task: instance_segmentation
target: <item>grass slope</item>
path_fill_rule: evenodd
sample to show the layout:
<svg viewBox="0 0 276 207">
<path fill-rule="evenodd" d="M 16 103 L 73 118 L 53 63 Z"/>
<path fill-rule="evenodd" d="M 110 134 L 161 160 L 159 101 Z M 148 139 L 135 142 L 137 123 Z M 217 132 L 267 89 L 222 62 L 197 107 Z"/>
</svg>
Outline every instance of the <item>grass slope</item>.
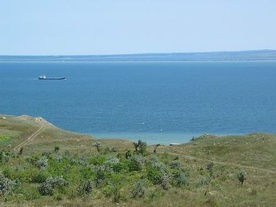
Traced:
<svg viewBox="0 0 276 207">
<path fill-rule="evenodd" d="M 276 199 L 273 193 L 276 189 L 276 134 L 270 134 L 256 133 L 243 136 L 230 136 L 220 137 L 212 135 L 204 135 L 189 143 L 175 146 L 159 146 L 154 154 L 155 146 L 146 146 L 144 142 L 140 142 L 136 152 L 132 142 L 125 140 L 96 140 L 89 136 L 62 130 L 57 128 L 40 117 L 14 116 L 0 115 L 0 206 L 118 206 L 240 206 L 275 206 Z M 242 185 L 240 180 L 244 181 Z"/>
</svg>

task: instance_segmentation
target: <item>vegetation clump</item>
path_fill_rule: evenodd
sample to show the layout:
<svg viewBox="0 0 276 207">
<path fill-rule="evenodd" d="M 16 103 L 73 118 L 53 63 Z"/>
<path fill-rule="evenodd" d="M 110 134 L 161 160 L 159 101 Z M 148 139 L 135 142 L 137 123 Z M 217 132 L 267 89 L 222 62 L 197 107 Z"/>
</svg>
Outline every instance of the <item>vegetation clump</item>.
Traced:
<svg viewBox="0 0 276 207">
<path fill-rule="evenodd" d="M 136 152 L 140 154 L 145 155 L 146 151 L 147 143 L 142 141 L 143 140 L 139 140 L 136 144 L 135 141 L 133 144 L 135 149 L 135 153 Z"/>
<path fill-rule="evenodd" d="M 48 160 L 46 156 L 41 157 L 40 159 L 36 161 L 35 166 L 40 169 L 45 169 L 48 165 Z"/>
<path fill-rule="evenodd" d="M 130 172 L 135 171 L 141 171 L 143 167 L 143 165 L 145 161 L 144 157 L 142 155 L 138 154 L 139 155 L 135 154 L 134 155 L 130 157 L 128 166 L 129 168 L 129 170 Z"/>
<path fill-rule="evenodd" d="M 58 177 L 53 177 L 47 178 L 45 182 L 42 183 L 38 188 L 39 193 L 42 195 L 53 195 L 55 189 L 61 189 L 67 186 L 68 186 L 68 182 L 62 177 L 64 176 L 56 176 Z"/>
<path fill-rule="evenodd" d="M 132 197 L 134 198 L 139 197 L 143 197 L 145 193 L 146 187 L 145 181 L 144 180 L 140 180 L 135 183 L 133 188 L 131 192 L 132 193 Z"/>
<path fill-rule="evenodd" d="M 83 196 L 90 194 L 92 191 L 92 181 L 90 180 L 88 180 L 84 182 L 79 186 L 78 191 L 80 195 L 85 195 Z"/>
<path fill-rule="evenodd" d="M 242 170 L 238 172 L 240 173 L 237 174 L 237 177 L 241 184 L 243 185 L 243 184 L 246 179 L 246 173 L 247 175 L 246 171 Z"/>
<path fill-rule="evenodd" d="M 19 184 L 18 181 L 14 180 L 11 180 L 3 175 L 4 174 L 0 174 L 0 196 L 4 196 L 9 194 L 13 192 L 13 191 L 18 185 Z"/>
</svg>

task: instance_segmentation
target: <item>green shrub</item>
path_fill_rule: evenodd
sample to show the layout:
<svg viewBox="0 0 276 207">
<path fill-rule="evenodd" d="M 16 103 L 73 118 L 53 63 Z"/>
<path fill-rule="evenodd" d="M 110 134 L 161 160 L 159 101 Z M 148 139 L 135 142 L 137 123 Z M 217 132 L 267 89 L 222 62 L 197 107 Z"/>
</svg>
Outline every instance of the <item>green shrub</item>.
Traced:
<svg viewBox="0 0 276 207">
<path fill-rule="evenodd" d="M 38 190 L 41 195 L 53 195 L 54 191 L 54 189 L 51 183 L 47 182 L 45 182 L 43 183 L 38 188 Z"/>
<path fill-rule="evenodd" d="M 102 165 L 102 166 L 97 167 L 96 171 L 95 180 L 94 180 L 97 188 L 104 180 L 105 182 L 107 178 L 110 177 L 110 176 L 113 172 L 112 168 L 110 168 L 110 167 L 106 165 Z"/>
<path fill-rule="evenodd" d="M 170 175 L 168 170 L 165 164 L 159 161 L 157 157 L 152 157 L 147 164 L 147 178 L 154 184 L 159 184 L 163 187 L 166 188 L 167 185 L 170 180 Z"/>
<path fill-rule="evenodd" d="M 105 178 L 105 166 L 101 166 L 97 168 L 96 175 L 96 180 L 104 180 Z"/>
<path fill-rule="evenodd" d="M 68 160 L 70 160 L 70 164 L 72 165 L 76 165 L 87 166 L 89 163 L 87 156 L 83 155 L 80 157 L 79 157 L 76 155 L 70 159 Z"/>
<path fill-rule="evenodd" d="M 246 179 L 246 177 L 247 173 L 243 170 L 241 170 L 237 175 L 238 180 L 241 182 L 242 185 Z"/>
<path fill-rule="evenodd" d="M 103 156 L 93 156 L 88 159 L 88 160 L 90 164 L 97 165 L 102 165 L 105 161 L 107 159 Z"/>
<path fill-rule="evenodd" d="M 84 179 L 90 179 L 93 175 L 94 173 L 91 169 L 91 167 L 83 167 L 78 171 L 81 173 L 81 177 Z"/>
<path fill-rule="evenodd" d="M 66 158 L 67 159 L 62 159 L 61 163 L 54 159 L 49 159 L 48 164 L 47 171 L 53 176 L 65 175 L 68 176 L 69 174 L 70 169 L 73 167 L 70 163 L 70 161 Z"/>
<path fill-rule="evenodd" d="M 106 185 L 103 189 L 103 193 L 106 197 L 110 197 L 114 194 L 116 187 L 112 184 L 108 184 L 110 185 Z"/>
<path fill-rule="evenodd" d="M 209 184 L 211 180 L 210 181 L 210 177 L 204 177 L 200 179 L 199 179 L 196 184 L 197 188 L 198 187 L 205 185 L 208 185 Z"/>
<path fill-rule="evenodd" d="M 206 168 L 209 172 L 210 176 L 213 176 L 213 170 L 214 164 L 215 163 L 211 162 L 207 164 L 206 167 Z"/>
<path fill-rule="evenodd" d="M 135 171 L 141 171 L 143 167 L 143 164 L 145 160 L 143 156 L 142 155 L 138 155 L 134 154 L 134 155 L 130 157 L 129 162 L 129 170 L 130 172 Z"/>
<path fill-rule="evenodd" d="M 0 196 L 3 195 L 7 195 L 13 192 L 18 185 L 19 185 L 18 181 L 12 180 L 11 180 L 7 178 L 2 174 L 0 174 Z"/>
<path fill-rule="evenodd" d="M 145 196 L 144 195 L 146 187 L 145 181 L 143 180 L 141 180 L 135 183 L 133 188 L 131 192 L 132 194 L 132 196 L 133 198 Z"/>
<path fill-rule="evenodd" d="M 160 160 L 156 157 L 153 157 L 149 160 L 148 165 L 149 166 L 155 168 L 163 172 L 168 172 L 168 170 L 166 166 L 163 162 L 159 161 Z"/>
<path fill-rule="evenodd" d="M 4 162 L 8 162 L 10 157 L 11 157 L 10 153 L 3 150 L 0 150 L 0 163 Z"/>
<path fill-rule="evenodd" d="M 57 162 L 61 162 L 63 159 L 62 155 L 58 154 L 57 154 L 55 158 L 55 159 Z"/>
<path fill-rule="evenodd" d="M 162 175 L 160 182 L 161 187 L 166 190 L 169 188 L 169 185 L 171 181 L 171 177 L 170 174 L 165 173 L 163 174 Z"/>
<path fill-rule="evenodd" d="M 181 166 L 181 162 L 178 160 L 173 160 L 169 165 L 171 170 L 170 171 L 172 174 L 172 184 L 179 187 L 181 186 L 185 186 L 189 185 L 188 178 L 189 180 L 189 173 L 184 170 Z"/>
<path fill-rule="evenodd" d="M 61 149 L 60 148 L 59 146 L 55 146 L 54 148 L 54 152 L 58 153 L 57 152 Z"/>
<path fill-rule="evenodd" d="M 20 181 L 21 182 L 31 182 L 32 178 L 32 174 L 33 174 L 35 169 L 33 168 L 29 168 L 27 169 L 21 166 L 18 166 L 14 167 L 5 167 L 3 171 L 4 176 L 10 179 L 16 179 Z"/>
<path fill-rule="evenodd" d="M 135 153 L 136 152 L 140 154 L 145 155 L 146 153 L 146 151 L 147 143 L 140 140 L 136 143 L 134 142 L 133 144 L 135 149 Z"/>
<path fill-rule="evenodd" d="M 40 169 L 45 169 L 48 165 L 48 160 L 46 156 L 41 157 L 40 159 L 35 162 L 35 166 Z"/>
<path fill-rule="evenodd" d="M 92 182 L 91 180 L 87 180 L 78 187 L 78 193 L 81 195 L 87 195 L 91 193 L 92 191 Z"/>
<path fill-rule="evenodd" d="M 173 174 L 173 179 L 172 181 L 173 185 L 180 187 L 181 186 L 185 186 L 189 185 L 188 177 L 187 174 L 186 174 L 182 171 L 178 171 L 174 173 Z"/>
<path fill-rule="evenodd" d="M 42 195 L 53 195 L 55 189 L 61 189 L 66 186 L 68 186 L 68 182 L 61 176 L 56 176 L 58 177 L 53 177 L 47 178 L 45 182 L 41 184 L 38 188 L 39 193 Z"/>
<path fill-rule="evenodd" d="M 181 162 L 178 160 L 173 160 L 169 165 L 171 169 L 180 170 L 181 170 Z"/>
<path fill-rule="evenodd" d="M 40 171 L 36 171 L 32 177 L 31 181 L 35 183 L 41 183 L 45 182 L 48 177 L 49 177 L 49 173 L 46 172 L 48 171 L 42 170 L 38 170 Z"/>
<path fill-rule="evenodd" d="M 163 173 L 156 168 L 153 168 L 151 167 L 147 169 L 147 176 L 148 180 L 149 180 L 154 184 L 161 184 L 161 180 Z"/>
<path fill-rule="evenodd" d="M 123 168 L 122 163 L 120 163 L 120 159 L 119 159 L 115 157 L 113 157 L 106 159 L 106 160 L 103 164 L 109 167 L 115 172 L 120 172 Z"/>
</svg>

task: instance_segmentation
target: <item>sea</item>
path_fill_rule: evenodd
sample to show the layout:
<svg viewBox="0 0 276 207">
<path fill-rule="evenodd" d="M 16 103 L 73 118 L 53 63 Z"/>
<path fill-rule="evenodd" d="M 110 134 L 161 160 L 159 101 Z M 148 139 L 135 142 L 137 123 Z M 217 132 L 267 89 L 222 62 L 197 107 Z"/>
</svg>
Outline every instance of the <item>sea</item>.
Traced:
<svg viewBox="0 0 276 207">
<path fill-rule="evenodd" d="M 120 62 L 113 61 L 101 62 L 73 62 L 43 61 L 33 62 L 9 61 L 0 63 L 0 114 L 40 116 L 60 128 L 90 135 L 95 138 L 120 138 L 134 141 L 141 140 L 151 144 L 185 143 L 203 134 L 228 135 L 238 135 L 259 132 L 276 133 L 276 62 L 263 61 L 233 62 Z M 66 77 L 66 80 L 54 81 L 37 80 L 40 75 L 55 77 Z"/>
</svg>

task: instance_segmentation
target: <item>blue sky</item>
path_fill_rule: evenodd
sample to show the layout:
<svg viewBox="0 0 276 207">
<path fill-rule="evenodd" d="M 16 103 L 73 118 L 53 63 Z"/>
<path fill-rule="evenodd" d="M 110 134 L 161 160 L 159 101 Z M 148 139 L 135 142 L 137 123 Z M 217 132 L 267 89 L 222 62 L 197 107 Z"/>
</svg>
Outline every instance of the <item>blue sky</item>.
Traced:
<svg viewBox="0 0 276 207">
<path fill-rule="evenodd" d="M 93 0 L 9 0 L 1 1 L 0 12 L 0 55 L 88 55 L 111 54 L 155 53 L 178 52 L 236 51 L 241 50 L 276 49 L 276 0 L 165 0 L 102 0 L 98 1 Z"/>
</svg>

